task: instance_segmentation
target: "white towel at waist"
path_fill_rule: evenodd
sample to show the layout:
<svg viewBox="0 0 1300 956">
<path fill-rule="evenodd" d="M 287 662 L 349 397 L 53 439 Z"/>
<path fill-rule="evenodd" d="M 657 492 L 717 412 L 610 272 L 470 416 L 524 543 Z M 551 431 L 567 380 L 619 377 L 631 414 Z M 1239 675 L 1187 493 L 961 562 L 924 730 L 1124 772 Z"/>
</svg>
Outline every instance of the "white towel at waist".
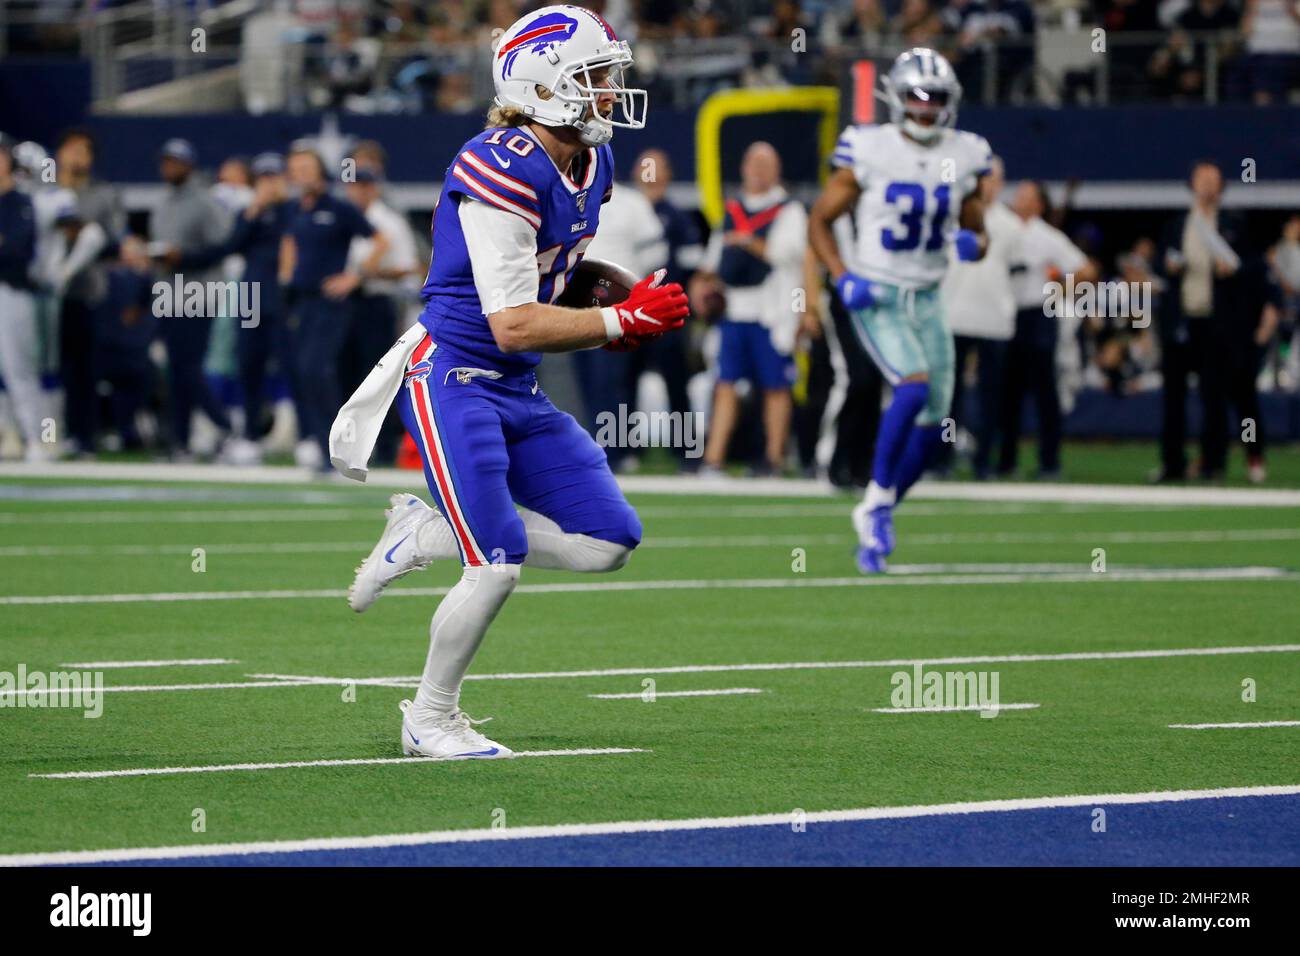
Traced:
<svg viewBox="0 0 1300 956">
<path fill-rule="evenodd" d="M 424 327 L 418 322 L 407 329 L 376 365 L 340 410 L 331 428 L 329 442 L 331 464 L 346 477 L 361 482 L 366 480 L 369 460 L 385 417 L 402 383 L 405 370 L 414 351 L 426 334 Z"/>
</svg>

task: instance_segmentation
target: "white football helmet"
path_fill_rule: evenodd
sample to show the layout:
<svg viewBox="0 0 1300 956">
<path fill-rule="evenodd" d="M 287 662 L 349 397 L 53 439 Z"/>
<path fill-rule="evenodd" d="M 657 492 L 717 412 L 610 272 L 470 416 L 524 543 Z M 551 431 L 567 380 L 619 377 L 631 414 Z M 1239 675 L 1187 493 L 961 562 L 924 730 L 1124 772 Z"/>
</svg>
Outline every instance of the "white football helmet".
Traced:
<svg viewBox="0 0 1300 956">
<path fill-rule="evenodd" d="M 628 42 L 619 40 L 606 22 L 598 15 L 580 6 L 552 5 L 518 19 L 494 45 L 493 71 L 497 105 L 516 107 L 543 125 L 577 128 L 583 142 L 596 147 L 611 140 L 614 127 L 644 128 L 647 105 L 646 91 L 622 87 L 622 72 L 634 62 Z M 596 108 L 597 96 L 614 93 L 616 106 L 610 117 L 602 116 Z M 608 74 L 601 86 L 593 86 L 592 73 L 607 68 Z"/>
<path fill-rule="evenodd" d="M 897 57 L 882 83 L 892 122 L 916 140 L 926 143 L 933 141 L 943 129 L 954 127 L 962 94 L 962 88 L 951 65 L 942 55 L 931 49 L 918 47 L 904 52 Z"/>
</svg>

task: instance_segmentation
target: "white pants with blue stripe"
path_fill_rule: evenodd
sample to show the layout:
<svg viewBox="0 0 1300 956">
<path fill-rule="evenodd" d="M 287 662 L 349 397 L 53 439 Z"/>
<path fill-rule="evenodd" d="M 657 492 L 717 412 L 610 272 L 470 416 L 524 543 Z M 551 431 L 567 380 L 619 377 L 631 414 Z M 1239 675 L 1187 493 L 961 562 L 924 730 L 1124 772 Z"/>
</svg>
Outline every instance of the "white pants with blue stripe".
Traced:
<svg viewBox="0 0 1300 956">
<path fill-rule="evenodd" d="M 938 287 L 913 289 L 872 281 L 877 300 L 873 308 L 850 312 L 852 325 L 860 343 L 892 386 L 919 374 L 928 375 L 929 396 L 925 407 L 917 417 L 918 425 L 938 425 L 949 413 L 954 383 L 955 353 L 953 338 L 944 320 L 941 295 Z"/>
</svg>

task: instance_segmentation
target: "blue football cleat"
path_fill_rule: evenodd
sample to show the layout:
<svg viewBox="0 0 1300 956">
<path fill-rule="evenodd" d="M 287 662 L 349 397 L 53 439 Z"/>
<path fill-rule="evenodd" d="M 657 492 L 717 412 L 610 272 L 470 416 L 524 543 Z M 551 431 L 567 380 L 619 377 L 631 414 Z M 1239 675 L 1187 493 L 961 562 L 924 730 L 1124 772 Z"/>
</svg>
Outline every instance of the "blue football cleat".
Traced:
<svg viewBox="0 0 1300 956">
<path fill-rule="evenodd" d="M 885 573 L 887 569 L 886 555 L 873 545 L 861 545 L 857 551 L 857 565 L 860 572 L 864 574 L 876 574 Z"/>
<path fill-rule="evenodd" d="M 896 543 L 896 539 L 892 523 L 892 508 L 885 506 L 874 508 L 868 515 L 870 535 L 873 541 L 876 542 L 884 555 L 892 554 Z"/>
</svg>

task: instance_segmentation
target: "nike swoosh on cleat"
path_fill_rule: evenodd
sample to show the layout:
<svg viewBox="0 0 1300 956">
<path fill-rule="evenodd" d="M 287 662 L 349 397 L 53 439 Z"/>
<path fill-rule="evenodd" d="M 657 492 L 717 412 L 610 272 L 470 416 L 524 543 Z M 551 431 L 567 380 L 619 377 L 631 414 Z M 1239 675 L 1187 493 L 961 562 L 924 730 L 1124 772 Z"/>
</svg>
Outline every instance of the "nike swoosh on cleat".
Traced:
<svg viewBox="0 0 1300 956">
<path fill-rule="evenodd" d="M 455 756 L 462 757 L 487 756 L 492 756 L 499 753 L 499 748 L 493 747 L 488 750 L 477 752 L 467 752 L 458 754 Z"/>
<path fill-rule="evenodd" d="M 408 728 L 404 728 L 409 736 L 416 745 L 420 745 L 420 740 L 414 736 Z"/>
<path fill-rule="evenodd" d="M 387 563 L 395 563 L 392 556 L 396 550 L 406 539 L 410 537 L 410 533 L 397 542 L 386 554 L 385 559 Z"/>
</svg>

